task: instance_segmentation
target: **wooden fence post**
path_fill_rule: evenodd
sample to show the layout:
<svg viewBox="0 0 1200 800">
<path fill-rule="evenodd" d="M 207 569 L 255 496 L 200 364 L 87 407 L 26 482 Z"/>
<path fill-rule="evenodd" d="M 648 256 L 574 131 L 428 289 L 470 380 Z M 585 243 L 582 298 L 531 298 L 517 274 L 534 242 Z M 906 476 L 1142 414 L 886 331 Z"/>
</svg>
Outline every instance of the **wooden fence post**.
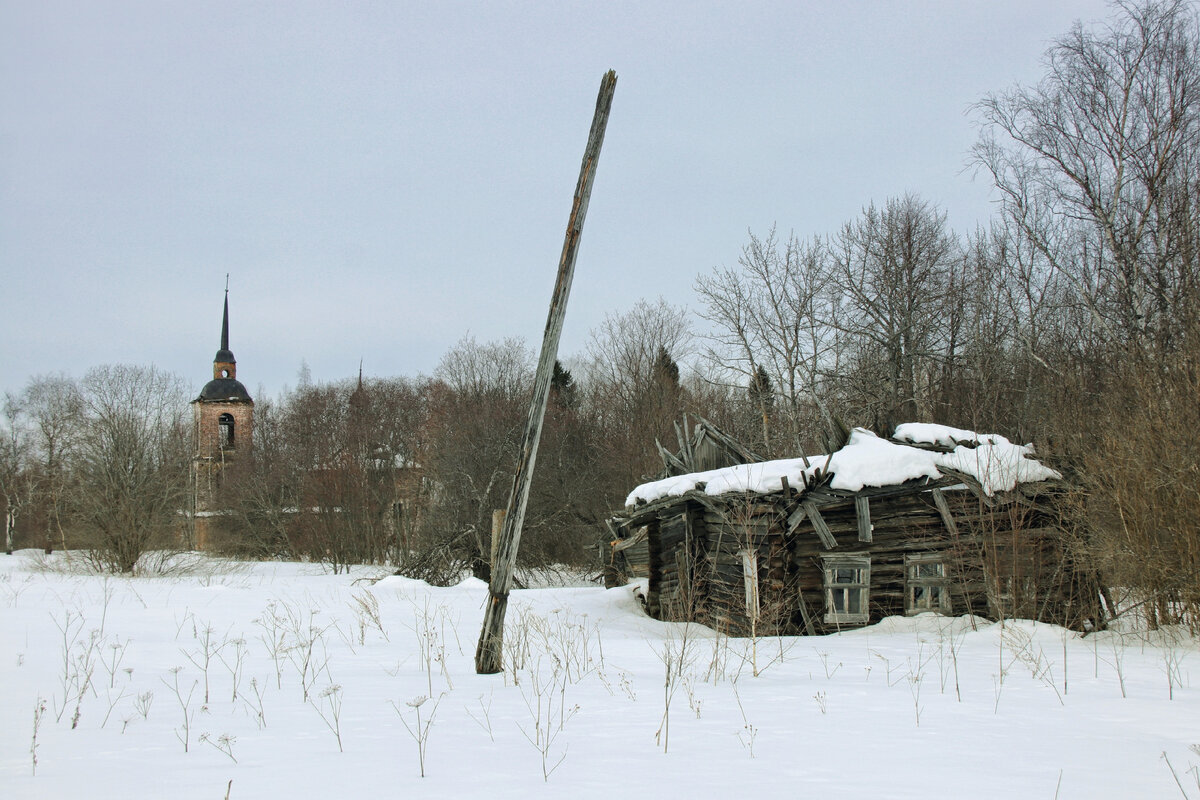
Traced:
<svg viewBox="0 0 1200 800">
<path fill-rule="evenodd" d="M 493 674 L 502 671 L 503 625 L 544 415 L 583 225 L 616 84 L 616 73 L 610 69 L 602 79 L 590 132 L 573 201 L 544 336 L 524 438 L 500 539 L 496 546 L 496 555 L 489 585 L 489 597 L 475 659 L 477 674 Z"/>
</svg>

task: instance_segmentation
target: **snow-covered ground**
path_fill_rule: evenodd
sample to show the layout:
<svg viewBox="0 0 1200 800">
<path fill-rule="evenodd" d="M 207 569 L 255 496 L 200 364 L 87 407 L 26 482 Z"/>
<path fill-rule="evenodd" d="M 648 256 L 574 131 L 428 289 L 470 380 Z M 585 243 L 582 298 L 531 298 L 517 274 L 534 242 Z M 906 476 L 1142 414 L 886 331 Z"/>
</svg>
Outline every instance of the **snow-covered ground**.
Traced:
<svg viewBox="0 0 1200 800">
<path fill-rule="evenodd" d="M 806 796 L 850 798 L 1200 798 L 1200 658 L 1195 640 L 1108 632 L 1084 638 L 1060 628 L 1020 621 L 1001 625 L 961 618 L 888 619 L 868 629 L 820 638 L 729 640 L 700 627 L 655 622 L 642 613 L 631 589 L 545 589 L 513 592 L 506 628 L 506 674 L 476 676 L 472 661 L 487 587 L 475 580 L 447 589 L 394 577 L 367 584 L 381 569 L 334 576 L 314 564 L 205 562 L 191 575 L 129 579 L 54 572 L 29 552 L 0 559 L 0 798 L 270 798 L 427 796 L 520 798 Z"/>
</svg>

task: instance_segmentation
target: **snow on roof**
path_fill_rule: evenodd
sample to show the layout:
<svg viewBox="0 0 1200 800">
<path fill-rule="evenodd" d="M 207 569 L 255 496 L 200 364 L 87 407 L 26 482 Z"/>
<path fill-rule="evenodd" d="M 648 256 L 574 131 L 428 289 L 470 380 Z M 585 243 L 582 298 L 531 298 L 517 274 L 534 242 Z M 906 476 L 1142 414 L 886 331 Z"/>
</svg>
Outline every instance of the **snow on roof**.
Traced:
<svg viewBox="0 0 1200 800">
<path fill-rule="evenodd" d="M 803 459 L 786 459 L 748 464 L 666 478 L 637 486 L 626 498 L 626 507 L 703 488 L 704 493 L 714 496 L 734 492 L 770 493 L 780 489 L 783 476 L 794 487 L 802 487 L 820 471 L 832 473 L 831 488 L 855 492 L 867 486 L 878 487 L 896 485 L 921 477 L 942 478 L 939 466 L 965 473 L 976 479 L 988 495 L 1013 489 L 1017 484 L 1062 477 L 1059 473 L 1032 459 L 1033 446 L 1012 445 L 1005 437 L 928 424 L 903 424 L 896 429 L 896 438 L 915 443 L 937 443 L 952 447 L 957 442 L 979 442 L 979 447 L 956 446 L 951 453 L 934 452 L 880 438 L 864 428 L 854 428 L 846 445 L 831 456 L 823 455 Z"/>
<path fill-rule="evenodd" d="M 963 444 L 1009 442 L 1005 437 L 994 434 L 980 434 L 973 431 L 929 423 L 905 423 L 897 426 L 893 435 L 894 439 L 907 442 L 942 445 L 948 448 Z"/>
</svg>

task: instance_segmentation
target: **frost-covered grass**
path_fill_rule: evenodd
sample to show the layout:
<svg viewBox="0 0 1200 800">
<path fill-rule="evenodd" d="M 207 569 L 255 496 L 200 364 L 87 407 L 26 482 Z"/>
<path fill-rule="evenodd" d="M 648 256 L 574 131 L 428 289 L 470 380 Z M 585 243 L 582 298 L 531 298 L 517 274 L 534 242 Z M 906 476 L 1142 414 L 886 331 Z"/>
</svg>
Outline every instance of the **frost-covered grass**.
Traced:
<svg viewBox="0 0 1200 800">
<path fill-rule="evenodd" d="M 609 797 L 629 794 L 668 797 L 764 796 L 1074 798 L 1189 797 L 1200 800 L 1200 691 L 1191 674 L 1200 667 L 1196 641 L 1164 633 L 1107 632 L 1085 638 L 1056 627 L 1021 621 L 1000 625 L 967 618 L 888 619 L 868 629 L 821 638 L 730 640 L 698 626 L 658 623 L 643 616 L 631 589 L 555 588 L 513 592 L 506 628 L 506 673 L 478 677 L 472 663 L 487 587 L 475 580 L 444 589 L 390 576 L 373 585 L 356 579 L 379 574 L 377 569 L 332 577 L 313 564 L 203 562 L 191 574 L 117 579 L 46 569 L 26 553 L 0 559 L 0 795 L 6 798 L 208 798 L 430 796 Z"/>
</svg>

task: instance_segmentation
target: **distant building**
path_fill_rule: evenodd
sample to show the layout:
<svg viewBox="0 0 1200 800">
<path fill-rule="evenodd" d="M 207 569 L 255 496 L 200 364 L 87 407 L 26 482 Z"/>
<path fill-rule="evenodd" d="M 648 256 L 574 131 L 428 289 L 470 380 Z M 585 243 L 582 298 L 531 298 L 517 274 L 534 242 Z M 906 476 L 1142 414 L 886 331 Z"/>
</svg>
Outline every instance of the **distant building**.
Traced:
<svg viewBox="0 0 1200 800">
<path fill-rule="evenodd" d="M 230 468 L 249 457 L 252 448 L 254 403 L 243 384 L 236 377 L 236 361 L 229 347 L 229 314 L 228 293 L 226 289 L 220 344 L 213 363 L 213 379 L 207 383 L 193 402 L 193 454 L 192 465 L 194 497 L 194 547 L 205 550 L 223 514 L 219 490 Z"/>
</svg>

